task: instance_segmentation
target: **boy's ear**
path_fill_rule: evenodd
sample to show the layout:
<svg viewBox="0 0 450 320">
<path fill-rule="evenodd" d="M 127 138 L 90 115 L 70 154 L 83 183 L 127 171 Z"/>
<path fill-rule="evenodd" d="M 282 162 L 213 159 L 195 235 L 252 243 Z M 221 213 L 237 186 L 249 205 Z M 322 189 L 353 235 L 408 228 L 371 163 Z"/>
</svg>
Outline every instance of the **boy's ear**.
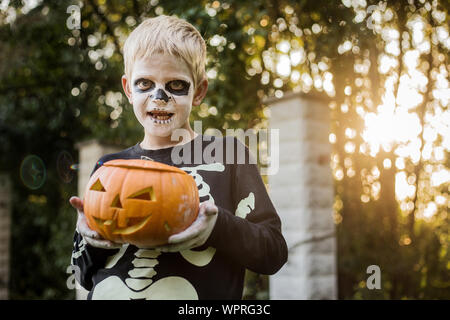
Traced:
<svg viewBox="0 0 450 320">
<path fill-rule="evenodd" d="M 201 104 L 202 101 L 206 95 L 208 88 L 208 82 L 207 78 L 204 78 L 200 83 L 200 84 L 196 89 L 193 100 L 192 104 L 193 106 L 197 106 Z"/>
<path fill-rule="evenodd" d="M 125 93 L 128 98 L 130 104 L 132 104 L 132 92 L 130 86 L 131 83 L 128 80 L 126 76 L 127 75 L 123 75 L 121 79 L 123 89 Z"/>
</svg>

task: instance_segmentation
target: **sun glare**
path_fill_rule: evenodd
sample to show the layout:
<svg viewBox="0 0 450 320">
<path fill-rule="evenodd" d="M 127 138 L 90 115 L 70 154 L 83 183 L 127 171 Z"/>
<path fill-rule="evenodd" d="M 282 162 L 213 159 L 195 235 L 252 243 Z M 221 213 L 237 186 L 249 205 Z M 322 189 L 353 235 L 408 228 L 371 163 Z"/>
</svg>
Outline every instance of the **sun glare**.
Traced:
<svg viewBox="0 0 450 320">
<path fill-rule="evenodd" d="M 375 158 L 383 151 L 388 153 L 393 152 L 393 158 L 383 158 L 381 169 L 396 169 L 395 193 L 403 211 L 410 211 L 415 206 L 411 201 L 420 191 L 416 190 L 420 182 L 411 178 L 411 165 L 418 166 L 421 160 L 423 166 L 428 168 L 426 174 L 432 187 L 437 187 L 450 182 L 450 171 L 443 165 L 450 150 L 450 113 L 446 108 L 449 103 L 450 95 L 448 76 L 444 54 L 431 52 L 431 45 L 441 44 L 445 48 L 449 48 L 448 28 L 443 26 L 434 28 L 434 34 L 430 34 L 430 29 L 426 20 L 419 15 L 412 15 L 406 25 L 406 30 L 400 32 L 395 25 L 386 22 L 391 20 L 394 14 L 388 7 L 383 13 L 376 11 L 371 18 L 375 26 L 374 31 L 378 33 L 384 44 L 377 58 L 377 66 L 383 91 L 380 104 L 375 106 L 364 90 L 371 87 L 369 72 L 375 72 L 371 66 L 372 61 L 364 55 L 358 55 L 360 48 L 357 43 L 351 39 L 344 39 L 338 46 L 337 53 L 341 55 L 352 53 L 356 54 L 353 70 L 356 76 L 354 82 L 345 85 L 343 93 L 346 99 L 339 104 L 334 102 L 330 108 L 350 117 L 354 109 L 363 122 L 363 129 L 344 128 L 345 137 L 338 137 L 335 132 L 328 135 L 329 142 L 334 145 L 342 143 L 347 157 L 343 168 L 336 163 L 333 167 L 334 179 L 341 180 L 346 176 L 350 178 L 357 174 L 350 156 L 358 152 Z M 329 60 L 318 60 L 314 52 L 306 52 L 298 39 L 289 40 L 283 39 L 272 49 L 264 51 L 262 56 L 265 69 L 272 72 L 276 96 L 288 80 L 294 89 L 307 92 L 313 89 L 323 91 L 331 97 L 336 95 Z M 379 195 L 375 180 L 370 182 L 371 190 L 366 190 L 360 200 L 367 203 L 371 197 L 376 200 Z M 423 217 L 430 217 L 435 213 L 442 200 L 434 202 L 420 210 Z M 262 84 L 269 84 L 271 75 L 267 72 L 263 72 L 261 79 Z M 428 57 L 432 53 L 433 67 L 431 72 Z M 435 193 L 430 201 L 438 197 L 445 197 L 438 192 L 431 191 Z M 321 26 L 317 24 L 314 33 L 322 32 Z M 364 142 L 358 145 L 355 140 L 360 137 Z M 359 21 L 365 20 L 363 16 L 354 18 Z M 306 64 L 310 70 L 301 69 Z M 420 118 L 424 109 L 423 119 Z"/>
<path fill-rule="evenodd" d="M 368 146 L 369 154 L 374 157 L 383 149 L 388 152 L 395 146 L 394 152 L 398 157 L 395 162 L 395 166 L 400 170 L 405 169 L 405 160 L 409 158 L 415 166 L 421 159 L 435 163 L 445 163 L 446 152 L 450 151 L 449 138 L 450 127 L 449 113 L 445 108 L 448 104 L 450 93 L 448 86 L 448 73 L 445 67 L 433 72 L 432 78 L 435 80 L 433 92 L 434 101 L 426 106 L 425 123 L 425 128 L 422 127 L 417 111 L 422 105 L 424 101 L 424 94 L 428 84 L 428 80 L 421 68 L 420 61 L 420 55 L 429 52 L 429 42 L 424 35 L 424 23 L 419 19 L 415 19 L 410 24 L 414 49 L 407 50 L 403 56 L 405 71 L 400 78 L 397 94 L 393 93 L 398 76 L 396 69 L 398 65 L 398 34 L 389 29 L 383 30 L 383 37 L 386 42 L 385 52 L 379 56 L 379 72 L 386 75 L 385 92 L 382 98 L 382 104 L 378 106 L 376 112 L 361 113 L 364 123 L 364 128 L 361 136 Z M 401 171 L 396 174 L 395 194 L 399 201 L 407 201 L 413 197 L 416 191 L 415 183 L 408 181 L 406 171 Z M 431 186 L 435 187 L 450 183 L 450 171 L 441 165 L 431 171 Z M 436 203 L 430 202 L 421 215 L 427 219 L 437 212 Z M 400 206 L 405 210 L 412 209 L 409 205 Z M 441 141 L 440 146 L 435 145 L 439 138 Z M 391 166 L 383 162 L 385 168 Z M 440 38 L 446 32 L 441 32 Z M 420 138 L 423 138 L 423 146 Z"/>
</svg>

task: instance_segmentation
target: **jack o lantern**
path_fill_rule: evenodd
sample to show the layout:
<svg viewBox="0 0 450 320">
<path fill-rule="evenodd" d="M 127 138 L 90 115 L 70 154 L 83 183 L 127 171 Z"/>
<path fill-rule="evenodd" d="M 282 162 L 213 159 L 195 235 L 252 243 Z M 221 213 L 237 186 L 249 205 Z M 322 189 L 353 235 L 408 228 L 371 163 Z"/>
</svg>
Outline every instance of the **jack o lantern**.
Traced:
<svg viewBox="0 0 450 320">
<path fill-rule="evenodd" d="M 96 231 L 106 239 L 119 243 L 130 243 L 140 247 L 148 247 L 165 244 L 171 235 L 181 232 L 191 225 L 198 215 L 199 201 L 198 189 L 193 178 L 182 170 L 175 167 L 152 161 L 131 159 L 133 160 L 114 160 L 106 162 L 98 169 L 94 173 L 89 180 L 84 197 L 84 211 L 89 227 Z"/>
</svg>

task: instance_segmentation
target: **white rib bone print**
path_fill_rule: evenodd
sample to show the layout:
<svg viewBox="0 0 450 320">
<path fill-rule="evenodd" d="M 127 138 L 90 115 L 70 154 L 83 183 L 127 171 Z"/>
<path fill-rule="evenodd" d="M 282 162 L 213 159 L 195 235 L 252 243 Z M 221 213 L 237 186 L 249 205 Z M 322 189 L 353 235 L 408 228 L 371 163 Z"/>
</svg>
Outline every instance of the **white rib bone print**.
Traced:
<svg viewBox="0 0 450 320">
<path fill-rule="evenodd" d="M 173 276 L 163 278 L 153 283 L 153 278 L 157 273 L 154 268 L 159 262 L 156 258 L 162 253 L 149 249 L 138 249 L 134 254 L 134 258 L 132 261 L 133 268 L 128 272 L 128 276 L 123 282 L 118 276 L 111 276 L 102 281 L 95 287 L 92 295 L 92 299 L 101 299 L 105 300 L 110 299 L 124 300 L 135 299 L 156 299 L 160 300 L 179 299 L 183 299 L 190 300 L 199 298 L 195 289 L 185 278 Z M 129 245 L 125 243 L 118 253 L 108 259 L 105 268 L 113 268 L 125 253 Z"/>
</svg>

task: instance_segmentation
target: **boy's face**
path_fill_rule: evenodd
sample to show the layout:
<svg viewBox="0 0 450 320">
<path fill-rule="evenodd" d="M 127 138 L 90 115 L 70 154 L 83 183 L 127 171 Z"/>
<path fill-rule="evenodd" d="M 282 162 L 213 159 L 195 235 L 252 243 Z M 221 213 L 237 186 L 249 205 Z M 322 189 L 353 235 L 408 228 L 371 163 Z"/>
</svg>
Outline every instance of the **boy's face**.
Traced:
<svg viewBox="0 0 450 320">
<path fill-rule="evenodd" d="M 195 93 L 193 80 L 189 69 L 187 65 L 182 59 L 166 54 L 155 54 L 148 58 L 136 60 L 133 66 L 131 79 L 122 76 L 122 84 L 131 104 L 132 104 L 135 115 L 138 120 L 144 128 L 146 133 L 153 136 L 164 137 L 170 136 L 175 129 L 182 128 L 190 129 L 189 122 L 189 117 L 193 104 L 198 106 L 206 93 L 207 83 L 205 89 L 203 81 Z"/>
</svg>

